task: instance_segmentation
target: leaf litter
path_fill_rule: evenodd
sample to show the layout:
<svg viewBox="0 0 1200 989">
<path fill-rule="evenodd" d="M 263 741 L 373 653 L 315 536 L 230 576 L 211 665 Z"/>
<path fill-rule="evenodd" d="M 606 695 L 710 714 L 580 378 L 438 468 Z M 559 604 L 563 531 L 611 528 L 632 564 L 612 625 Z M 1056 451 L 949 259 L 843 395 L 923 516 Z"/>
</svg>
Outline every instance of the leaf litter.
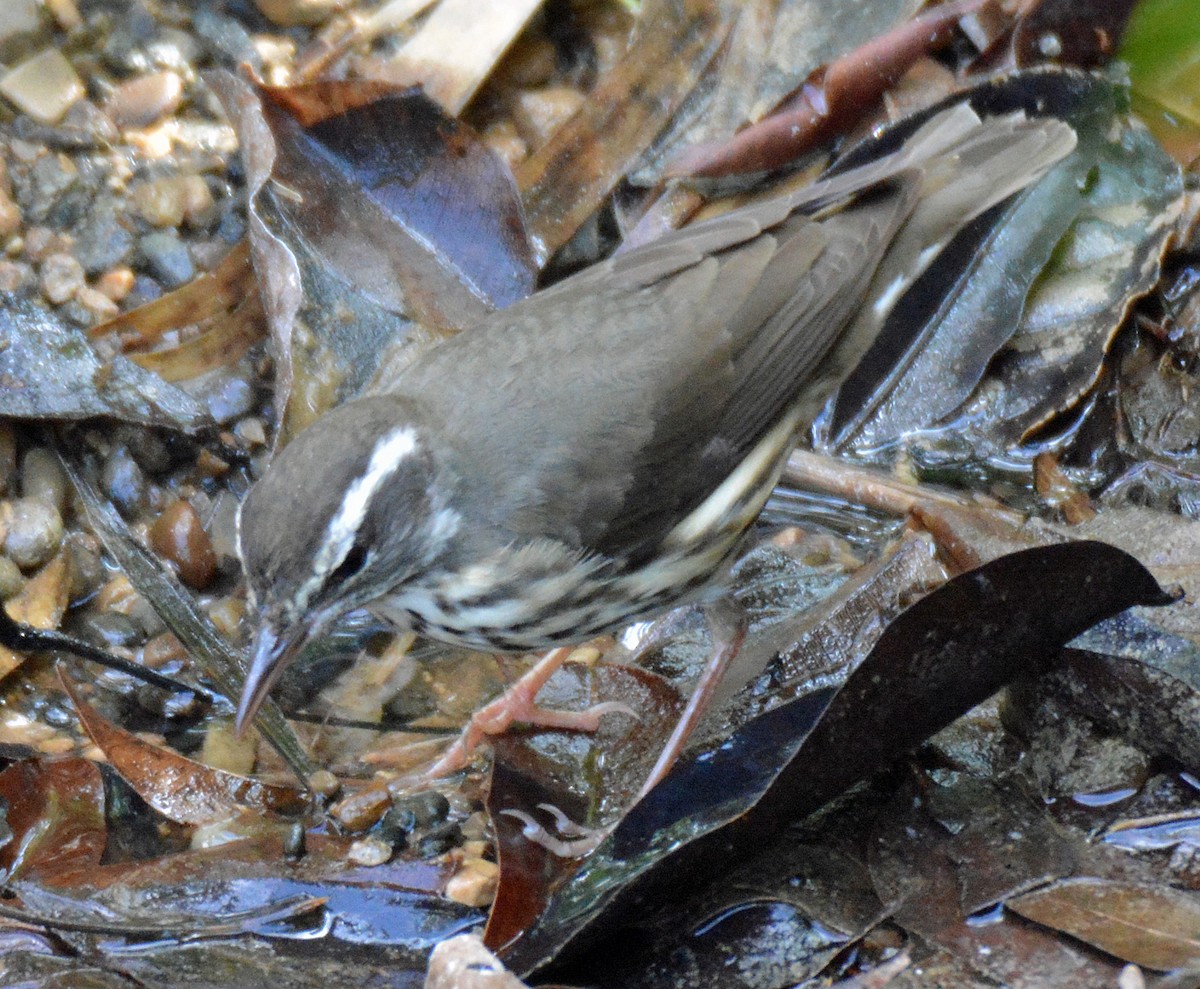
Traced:
<svg viewBox="0 0 1200 989">
<path fill-rule="evenodd" d="M 910 4 L 853 42 L 843 28 L 814 60 L 779 53 L 812 8 L 758 4 L 736 24 L 720 4 L 645 3 L 631 43 L 599 55 L 603 38 L 561 27 L 535 4 L 506 4 L 507 29 L 447 58 L 434 92 L 476 130 L 395 83 L 445 22 L 457 21 L 456 5 L 388 3 L 298 29 L 309 44 L 288 87 L 288 59 L 261 45 L 256 59 L 270 85 L 213 74 L 243 146 L 251 267 L 236 246 L 223 267 L 97 329 L 99 354 L 132 345 L 135 355 L 99 358 L 84 335 L 22 302 L 8 316 L 64 340 L 74 377 L 44 378 L 30 343 L 1 356 L 40 390 L 13 389 L 7 417 L 85 421 L 71 437 L 104 457 L 106 442 L 93 424 L 110 418 L 211 437 L 202 404 L 164 382 L 236 375 L 260 356 L 262 321 L 269 326 L 277 377 L 267 421 L 284 440 L 322 410 L 365 389 L 445 334 L 529 293 L 559 265 L 591 262 L 613 247 L 612 219 L 630 230 L 644 214 L 667 228 L 729 189 L 643 191 L 666 151 L 701 132 L 706 98 L 726 138 L 794 88 L 818 115 L 821 134 L 848 134 L 846 160 L 879 153 L 906 124 L 883 119 L 937 103 L 956 87 L 990 112 L 1019 106 L 1071 119 L 1084 138 L 1078 159 L 1010 210 L 1026 209 L 1026 225 L 990 216 L 930 274 L 953 295 L 923 299 L 920 285 L 900 311 L 924 326 L 988 331 L 970 363 L 897 335 L 918 359 L 860 387 L 874 418 L 852 426 L 904 470 L 988 493 L 986 499 L 824 466 L 824 496 L 781 494 L 766 513 L 761 544 L 734 577 L 754 620 L 742 662 L 669 779 L 629 808 L 709 643 L 694 611 L 585 649 L 551 686 L 565 704 L 619 697 L 638 719 L 611 719 L 594 738 L 521 730 L 497 741 L 486 818 L 476 775 L 462 780 L 447 808 L 415 806 L 399 762 L 373 761 L 369 743 L 344 774 L 318 786 L 296 734 L 273 714 L 269 741 L 322 798 L 344 787 L 333 817 L 304 809 L 295 784 L 266 783 L 190 760 L 162 745 L 160 730 L 179 741 L 197 728 L 136 716 L 142 735 L 120 726 L 130 706 L 108 701 L 105 687 L 77 706 L 110 766 L 14 750 L 3 774 L 11 793 L 2 855 L 24 850 L 6 880 L 27 920 L 101 965 L 100 972 L 152 983 L 203 984 L 218 965 L 282 985 L 326 985 L 352 957 L 366 986 L 418 980 L 431 945 L 483 921 L 477 907 L 454 905 L 451 882 L 495 872 L 488 940 L 517 972 L 587 972 L 592 983 L 734 985 L 716 980 L 730 951 L 758 986 L 876 978 L 917 986 L 913 958 L 1013 985 L 1115 982 L 1114 956 L 1150 969 L 1187 965 L 1189 898 L 1111 842 L 1099 858 L 1058 811 L 1036 813 L 1038 793 L 1066 777 L 1004 761 L 1012 745 L 1037 747 L 1005 722 L 1008 701 L 986 700 L 1013 681 L 1011 705 L 1049 705 L 1106 736 L 1187 766 L 1194 748 L 1190 538 L 1178 515 L 1149 508 L 1146 525 L 1163 536 L 1161 549 L 1103 499 L 1136 469 L 1164 471 L 1186 505 L 1186 464 L 1143 427 L 1134 443 L 1119 428 L 1099 446 L 1106 459 L 1088 462 L 1088 437 L 1104 431 L 1105 415 L 1132 406 L 1110 376 L 1135 335 L 1150 352 L 1174 344 L 1152 296 L 1166 251 L 1187 249 L 1187 206 L 1181 175 L 1129 121 L 1112 78 L 1044 69 L 974 84 L 969 73 L 1009 65 L 1104 63 L 1128 13 L 1128 4 L 1105 4 L 1104 29 L 1076 42 L 1070 11 L 1060 3 L 1028 3 L 1014 20 L 995 4 L 961 4 L 928 14 L 950 46 L 939 52 L 893 46 L 917 35 Z M 74 448 L 67 457 L 92 523 L 140 591 L 228 696 L 240 678 L 231 622 L 219 608 L 211 616 L 140 545 L 109 485 L 103 495 Z M 562 70 L 586 81 L 579 109 L 524 155 L 502 126 L 505 49 L 552 52 L 539 88 Z M 477 666 L 407 644 L 378 668 L 436 710 L 437 682 L 422 671 Z M 920 359 L 960 373 L 957 389 L 937 404 L 907 400 L 903 422 L 877 410 L 895 407 Z M 374 634 L 352 632 L 302 663 L 304 678 L 323 683 Z M 596 849 L 574 860 L 536 843 L 514 812 Z M 5 958 L 5 973 L 68 963 L 32 936 Z M 1040 902 L 1077 904 L 1055 911 L 1051 930 L 981 915 Z M 237 47 L 236 21 L 195 21 L 216 65 Z M 151 823 L 145 862 L 110 858 L 110 838 Z M 1097 529 L 1025 523 L 1013 508 L 1049 516 L 1090 507 Z M 1185 586 L 1185 603 L 1089 625 L 1132 604 L 1167 602 L 1158 584 Z M 919 746 L 965 711 L 987 701 L 956 725 L 980 748 L 960 749 L 951 735 Z M 69 606 L 9 607 L 49 625 L 71 620 Z M 742 78 L 753 38 L 771 42 L 760 78 Z M 610 947 L 633 927 L 651 935 L 617 965 Z M 243 469 L 229 447 L 205 451 L 244 487 Z M 867 93 L 873 36 L 889 68 Z M 1067 346 L 1079 358 L 1064 379 L 1047 356 Z M 1071 338 L 1049 347 L 1033 338 L 1043 322 Z M 433 189 L 454 216 L 420 211 Z M 1031 464 L 1064 494 L 1035 490 Z M 415 737 L 399 732 L 379 740 L 379 753 Z M 515 181 L 489 143 L 516 156 Z M 340 837 L 355 801 L 370 810 Z M 394 35 L 395 55 L 361 46 Z M 25 841 L 45 819 L 50 840 Z M 905 828 L 929 842 L 916 856 Z M 787 852 L 798 827 L 807 852 Z M 946 439 L 949 417 L 968 424 Z"/>
</svg>

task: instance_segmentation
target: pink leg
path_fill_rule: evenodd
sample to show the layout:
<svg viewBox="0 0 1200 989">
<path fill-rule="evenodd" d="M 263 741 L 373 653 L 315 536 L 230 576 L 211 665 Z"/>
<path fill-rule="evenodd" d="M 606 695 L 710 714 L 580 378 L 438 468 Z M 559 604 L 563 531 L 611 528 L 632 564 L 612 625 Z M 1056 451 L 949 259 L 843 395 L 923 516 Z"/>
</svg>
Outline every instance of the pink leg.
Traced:
<svg viewBox="0 0 1200 989">
<path fill-rule="evenodd" d="M 664 746 L 655 764 L 635 799 L 634 805 L 664 778 L 682 753 L 689 737 L 707 710 L 710 702 L 730 663 L 740 651 L 747 632 L 746 616 L 739 606 L 731 600 L 705 609 L 713 644 L 713 650 L 673 731 Z"/>
<path fill-rule="evenodd" d="M 459 738 L 425 774 L 426 778 L 434 778 L 454 772 L 465 766 L 484 737 L 504 733 L 515 721 L 549 728 L 583 731 L 596 731 L 602 716 L 609 713 L 635 714 L 628 706 L 619 702 L 606 702 L 581 711 L 550 710 L 537 707 L 535 699 L 541 689 L 572 652 L 571 648 L 562 647 L 551 650 L 498 697 L 474 713 Z"/>
</svg>

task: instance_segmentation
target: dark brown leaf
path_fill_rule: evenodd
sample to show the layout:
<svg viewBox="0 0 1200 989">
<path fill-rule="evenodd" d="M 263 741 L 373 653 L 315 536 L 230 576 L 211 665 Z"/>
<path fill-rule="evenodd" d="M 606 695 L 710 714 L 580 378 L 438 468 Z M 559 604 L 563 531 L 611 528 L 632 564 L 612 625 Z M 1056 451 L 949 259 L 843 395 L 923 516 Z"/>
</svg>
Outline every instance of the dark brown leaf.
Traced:
<svg viewBox="0 0 1200 989">
<path fill-rule="evenodd" d="M 5 870 L 6 880 L 35 877 L 45 879 L 84 874 L 98 866 L 107 842 L 104 786 L 99 767 L 93 762 L 82 759 L 37 760 L 19 761 L 0 772 L 0 796 L 6 803 L 6 822 L 12 836 L 0 849 L 0 868 Z"/>
<path fill-rule="evenodd" d="M 814 809 L 953 720 L 1019 673 L 1042 666 L 1069 640 L 1094 623 L 1136 603 L 1161 603 L 1167 599 L 1152 577 L 1133 558 L 1104 544 L 1082 542 L 1019 551 L 963 574 L 917 602 L 890 625 L 839 691 L 819 690 L 752 720 L 720 747 L 684 761 L 627 815 L 575 878 L 561 888 L 539 920 L 512 947 L 505 960 L 519 972 L 542 968 L 570 942 L 600 937 L 605 917 L 621 917 L 622 922 L 680 894 L 681 877 L 706 875 L 752 849 L 786 822 Z"/>
</svg>

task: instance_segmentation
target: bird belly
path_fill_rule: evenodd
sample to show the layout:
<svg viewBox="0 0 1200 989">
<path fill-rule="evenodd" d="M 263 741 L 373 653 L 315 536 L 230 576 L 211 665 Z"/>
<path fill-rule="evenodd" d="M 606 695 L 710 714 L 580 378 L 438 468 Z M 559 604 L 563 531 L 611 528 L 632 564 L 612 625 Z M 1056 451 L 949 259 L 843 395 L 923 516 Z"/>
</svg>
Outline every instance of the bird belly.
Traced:
<svg viewBox="0 0 1200 989">
<path fill-rule="evenodd" d="M 789 418 L 773 428 L 716 490 L 670 532 L 655 555 L 633 567 L 619 560 L 579 555 L 555 544 L 540 545 L 536 551 L 505 549 L 486 560 L 456 569 L 427 574 L 376 600 L 371 609 L 390 622 L 423 635 L 466 648 L 506 651 L 538 650 L 590 639 L 655 615 L 695 597 L 727 565 L 768 498 L 792 443 L 794 424 Z"/>
</svg>

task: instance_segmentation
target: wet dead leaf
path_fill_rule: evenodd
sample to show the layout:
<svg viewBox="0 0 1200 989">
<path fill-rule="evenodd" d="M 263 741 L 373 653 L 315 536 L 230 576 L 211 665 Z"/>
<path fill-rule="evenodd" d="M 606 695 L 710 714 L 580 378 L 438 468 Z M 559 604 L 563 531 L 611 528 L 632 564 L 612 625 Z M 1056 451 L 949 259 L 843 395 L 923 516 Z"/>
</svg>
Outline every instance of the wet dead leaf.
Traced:
<svg viewBox="0 0 1200 989">
<path fill-rule="evenodd" d="M 104 786 L 99 767 L 89 760 L 70 758 L 25 760 L 17 762 L 0 772 L 0 795 L 6 803 L 6 823 L 13 837 L 0 848 L 0 869 L 5 869 L 6 883 L 18 878 L 51 878 L 85 874 L 99 865 L 107 841 Z"/>
<path fill-rule="evenodd" d="M 1108 82 L 1076 74 L 1044 71 L 1017 75 L 978 87 L 969 98 L 973 105 L 995 112 L 1020 108 L 1068 119 L 1081 138 L 1076 151 L 992 218 L 960 237 L 894 308 L 876 342 L 823 415 L 817 430 L 823 444 L 869 456 L 890 457 L 900 443 L 947 450 L 947 457 L 1008 457 L 1033 431 L 1078 402 L 1095 383 L 1109 345 L 1131 303 L 1157 281 L 1161 258 L 1181 203 L 1181 174 L 1143 129 L 1122 113 L 1123 95 Z"/>
<path fill-rule="evenodd" d="M 108 721 L 82 699 L 78 690 L 60 673 L 63 688 L 71 699 L 85 730 L 116 770 L 147 803 L 169 820 L 184 824 L 205 824 L 229 819 L 246 809 L 267 813 L 296 814 L 308 808 L 306 792 L 300 788 L 268 784 L 253 778 L 213 768 L 186 758 L 171 750 L 148 742 Z"/>
<path fill-rule="evenodd" d="M 230 314 L 249 297 L 257 295 L 257 284 L 250 260 L 249 241 L 244 239 L 231 249 L 215 268 L 155 300 L 98 325 L 90 331 L 90 336 L 97 337 L 115 333 L 120 335 L 125 350 L 152 346 L 166 332 Z"/>
<path fill-rule="evenodd" d="M 1007 901 L 1006 907 L 1028 919 L 1069 935 L 1125 961 L 1157 971 L 1200 967 L 1200 899 L 1164 885 L 1149 885 L 1081 878 L 1067 880 Z"/>
<path fill-rule="evenodd" d="M 283 442 L 322 412 L 365 389 L 382 366 L 404 361 L 429 342 L 432 331 L 457 331 L 531 291 L 535 274 L 513 182 L 504 164 L 463 125 L 444 116 L 434 103 L 416 92 L 385 92 L 379 83 L 317 83 L 287 89 L 257 88 L 227 72 L 207 77 L 222 100 L 238 134 L 247 169 L 251 248 L 276 355 L 276 393 L 280 419 L 276 442 Z"/>
<path fill-rule="evenodd" d="M 631 810 L 575 876 L 561 886 L 536 922 L 515 941 L 504 958 L 519 973 L 541 968 L 586 931 L 593 940 L 610 924 L 627 925 L 629 918 L 679 895 L 682 876 L 703 876 L 753 848 L 785 823 L 813 810 L 941 728 L 1019 673 L 1047 663 L 1064 643 L 1094 623 L 1133 604 L 1164 601 L 1164 595 L 1147 572 L 1131 557 L 1104 544 L 1083 542 L 1018 551 L 963 574 L 917 602 L 892 622 L 840 690 L 819 689 L 752 719 L 718 748 L 681 761 L 667 778 Z"/>
</svg>

